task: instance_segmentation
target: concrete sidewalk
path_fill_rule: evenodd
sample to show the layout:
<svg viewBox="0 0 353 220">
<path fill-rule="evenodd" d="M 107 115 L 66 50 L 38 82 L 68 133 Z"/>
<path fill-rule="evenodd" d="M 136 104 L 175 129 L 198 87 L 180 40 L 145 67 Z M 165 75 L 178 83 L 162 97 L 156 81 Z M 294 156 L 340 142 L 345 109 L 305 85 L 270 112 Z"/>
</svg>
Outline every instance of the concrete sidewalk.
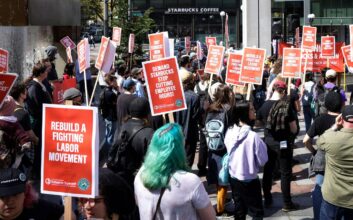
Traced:
<svg viewBox="0 0 353 220">
<path fill-rule="evenodd" d="M 293 199 L 293 202 L 300 204 L 300 209 L 296 211 L 288 212 L 284 212 L 281 210 L 283 205 L 282 201 L 282 197 L 280 184 L 280 180 L 274 181 L 272 189 L 273 200 L 273 204 L 271 208 L 265 209 L 265 219 L 278 220 L 306 220 L 313 219 L 312 201 L 311 196 L 311 191 L 314 185 L 314 181 L 308 177 L 308 172 L 309 162 L 311 154 L 309 152 L 304 146 L 302 142 L 305 134 L 305 127 L 302 115 L 299 117 L 300 123 L 300 132 L 296 140 L 296 144 L 297 148 L 294 149 L 294 154 L 293 158 L 299 161 L 299 164 L 293 165 L 293 174 L 296 178 L 291 184 L 291 191 Z M 216 191 L 215 186 L 208 186 L 205 177 L 200 178 L 203 180 L 207 191 L 208 191 L 212 204 L 215 206 L 217 201 L 216 195 Z M 193 171 L 197 172 L 197 165 L 198 157 L 196 157 L 193 167 Z M 221 216 L 216 219 L 233 219 L 233 216 Z M 229 187 L 227 196 L 227 200 L 231 198 L 231 191 Z M 263 137 L 263 131 L 264 130 L 260 129 L 255 130 Z M 227 208 L 232 208 L 230 203 Z M 259 175 L 262 180 L 262 173 Z M 251 219 L 250 215 L 246 219 Z"/>
</svg>

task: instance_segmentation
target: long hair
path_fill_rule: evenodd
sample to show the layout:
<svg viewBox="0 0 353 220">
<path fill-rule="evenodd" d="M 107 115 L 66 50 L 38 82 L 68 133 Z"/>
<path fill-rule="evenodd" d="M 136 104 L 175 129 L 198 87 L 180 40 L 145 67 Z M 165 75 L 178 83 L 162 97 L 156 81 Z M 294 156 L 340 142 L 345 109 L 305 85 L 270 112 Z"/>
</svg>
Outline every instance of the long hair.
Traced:
<svg viewBox="0 0 353 220">
<path fill-rule="evenodd" d="M 142 167 L 141 174 L 141 179 L 145 187 L 152 190 L 158 189 L 164 187 L 168 187 L 169 179 L 177 170 L 181 170 L 188 171 L 189 169 L 187 164 L 185 151 L 184 146 L 184 137 L 180 125 L 174 123 L 170 123 L 163 126 L 156 131 L 153 136 L 146 155 L 145 160 Z"/>
<path fill-rule="evenodd" d="M 207 110 L 208 112 L 212 112 L 219 111 L 222 109 L 223 109 L 224 105 L 229 105 L 230 108 L 234 107 L 234 105 L 235 99 L 234 94 L 230 87 L 224 84 L 220 84 L 222 85 L 218 86 L 215 96 L 215 101 L 211 104 Z"/>
</svg>

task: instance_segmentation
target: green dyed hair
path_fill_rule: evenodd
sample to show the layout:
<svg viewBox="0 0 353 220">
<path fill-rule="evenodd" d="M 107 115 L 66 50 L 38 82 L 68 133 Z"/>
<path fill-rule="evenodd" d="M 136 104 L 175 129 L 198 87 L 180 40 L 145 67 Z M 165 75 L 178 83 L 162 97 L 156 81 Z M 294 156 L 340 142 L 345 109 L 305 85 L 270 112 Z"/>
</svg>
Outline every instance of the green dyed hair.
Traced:
<svg viewBox="0 0 353 220">
<path fill-rule="evenodd" d="M 181 170 L 188 171 L 189 169 L 186 159 L 186 155 L 184 147 L 184 136 L 181 129 L 180 125 L 173 123 L 171 124 L 167 124 L 163 126 L 156 131 L 153 136 L 146 155 L 145 160 L 142 167 L 141 174 L 141 179 L 145 187 L 151 190 L 158 189 L 164 187 L 168 187 L 170 177 L 172 176 L 175 171 Z"/>
</svg>

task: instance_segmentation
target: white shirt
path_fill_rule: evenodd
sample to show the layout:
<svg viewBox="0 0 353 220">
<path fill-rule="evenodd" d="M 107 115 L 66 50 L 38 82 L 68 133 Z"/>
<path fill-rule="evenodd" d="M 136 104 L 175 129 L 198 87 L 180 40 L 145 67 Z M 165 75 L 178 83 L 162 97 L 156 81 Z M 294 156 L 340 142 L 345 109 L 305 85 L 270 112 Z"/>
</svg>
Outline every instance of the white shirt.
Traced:
<svg viewBox="0 0 353 220">
<path fill-rule="evenodd" d="M 170 182 L 170 189 L 166 189 L 162 197 L 159 210 L 157 214 L 157 219 L 170 220 L 198 220 L 197 210 L 200 209 L 206 208 L 210 202 L 208 195 L 199 177 L 194 174 L 184 171 L 178 171 L 172 175 Z M 139 208 L 140 218 L 142 220 L 151 220 L 153 216 L 160 194 L 160 189 L 152 191 L 144 187 L 140 177 L 141 169 L 137 175 L 134 182 L 135 194 L 136 201 Z"/>
</svg>

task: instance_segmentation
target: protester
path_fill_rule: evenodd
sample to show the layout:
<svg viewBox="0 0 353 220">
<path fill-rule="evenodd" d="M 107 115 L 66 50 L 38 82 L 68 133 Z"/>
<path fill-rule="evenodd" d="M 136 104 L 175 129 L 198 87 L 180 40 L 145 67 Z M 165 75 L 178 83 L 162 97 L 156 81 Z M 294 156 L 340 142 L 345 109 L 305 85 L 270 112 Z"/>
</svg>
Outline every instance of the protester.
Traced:
<svg viewBox="0 0 353 220">
<path fill-rule="evenodd" d="M 135 83 L 136 84 L 136 88 L 135 95 L 138 97 L 146 97 L 143 84 L 141 82 L 143 77 L 142 68 L 138 68 L 136 67 L 131 70 L 131 75 L 132 79 Z"/>
<path fill-rule="evenodd" d="M 298 209 L 298 205 L 292 202 L 290 185 L 292 176 L 292 166 L 293 150 L 292 145 L 293 139 L 298 131 L 295 112 L 286 96 L 287 86 L 283 81 L 279 80 L 274 83 L 274 92 L 270 100 L 267 100 L 263 105 L 258 112 L 257 119 L 265 125 L 265 142 L 267 146 L 268 154 L 268 161 L 265 165 L 263 179 L 263 190 L 265 201 L 265 207 L 271 206 L 273 202 L 271 193 L 272 183 L 272 177 L 277 159 L 279 159 L 279 164 L 281 176 L 281 188 L 283 196 L 284 205 L 282 210 L 286 212 Z"/>
<path fill-rule="evenodd" d="M 320 215 L 320 219 L 324 220 L 345 219 L 353 219 L 353 191 L 351 186 L 353 185 L 353 176 L 351 169 L 353 166 L 353 108 L 352 106 L 345 106 L 342 110 L 342 114 L 337 117 L 335 125 L 335 128 L 328 130 L 317 139 L 317 147 L 325 152 L 326 162 L 325 174 L 322 189 L 323 200 L 321 206 Z"/>
<path fill-rule="evenodd" d="M 31 122 L 31 126 L 34 132 L 39 139 L 39 143 L 35 149 L 35 157 L 33 171 L 35 172 L 36 178 L 40 177 L 41 153 L 42 123 L 43 113 L 42 111 L 44 102 L 49 104 L 52 103 L 51 97 L 46 88 L 42 82 L 47 78 L 48 72 L 50 68 L 46 66 L 43 62 L 39 62 L 33 66 L 32 75 L 28 80 L 27 86 L 28 94 L 27 98 L 25 101 L 25 106 L 28 111 L 30 115 Z"/>
<path fill-rule="evenodd" d="M 136 90 L 136 83 L 131 79 L 125 79 L 123 83 L 124 93 L 119 95 L 117 101 L 116 107 L 117 111 L 117 122 L 115 135 L 114 139 L 119 132 L 122 124 L 124 120 L 129 114 L 129 104 L 137 97 L 134 94 Z"/>
<path fill-rule="evenodd" d="M 227 188 L 227 186 L 220 185 L 218 181 L 218 175 L 221 168 L 221 162 L 222 158 L 226 153 L 227 151 L 223 143 L 224 140 L 221 140 L 219 148 L 214 150 L 210 149 L 211 138 L 210 132 L 214 132 L 208 129 L 215 126 L 208 126 L 208 123 L 213 120 L 217 120 L 218 123 L 223 125 L 218 128 L 219 135 L 223 138 L 229 126 L 234 124 L 233 114 L 234 102 L 234 95 L 231 89 L 226 85 L 220 83 L 216 83 L 211 86 L 210 92 L 210 96 L 212 103 L 207 110 L 205 124 L 206 140 L 208 137 L 208 146 L 209 150 L 208 155 L 208 167 L 207 180 L 208 184 L 216 184 L 217 188 L 217 206 L 216 210 L 218 215 L 223 215 L 225 208 L 225 203 Z"/>
<path fill-rule="evenodd" d="M 63 76 L 63 80 L 69 79 L 71 78 L 75 78 L 75 71 L 74 73 L 75 64 L 73 63 L 67 63 L 65 66 Z"/>
<path fill-rule="evenodd" d="M 200 116 L 198 124 L 199 136 L 199 158 L 197 166 L 198 166 L 198 175 L 201 176 L 205 176 L 207 173 L 207 169 L 208 153 L 208 149 L 206 141 L 205 134 L 201 131 L 205 128 L 206 111 L 208 107 L 209 103 L 208 86 L 209 88 L 209 79 L 210 75 L 208 73 L 204 73 L 200 78 L 201 79 L 196 85 L 194 91 L 200 98 Z"/>
<path fill-rule="evenodd" d="M 21 168 L 24 172 L 28 173 L 31 168 L 33 161 L 34 157 L 33 153 L 32 138 L 29 133 L 25 131 L 17 120 L 17 118 L 13 116 L 14 109 L 16 108 L 16 104 L 14 100 L 11 96 L 6 96 L 0 109 L 0 168 L 9 168 L 7 167 Z"/>
<path fill-rule="evenodd" d="M 29 183 L 27 183 L 27 178 L 25 174 L 18 170 L 13 168 L 9 168 L 0 170 L 0 219 L 8 220 L 17 219 L 21 220 L 34 219 L 47 219 L 56 220 L 63 219 L 64 207 L 57 205 L 45 200 L 39 199 L 37 195 Z"/>
<path fill-rule="evenodd" d="M 134 179 L 138 169 L 140 168 L 147 150 L 147 148 L 151 140 L 154 130 L 150 126 L 148 122 L 148 117 L 150 114 L 150 109 L 148 101 L 146 98 L 136 97 L 129 105 L 129 115 L 122 125 L 118 135 L 109 153 L 108 163 L 107 164 L 109 168 L 120 175 L 133 187 Z"/>
<path fill-rule="evenodd" d="M 83 216 L 87 219 L 117 220 L 126 220 L 130 219 L 128 215 L 132 213 L 136 206 L 133 192 L 132 188 L 127 184 L 125 180 L 118 175 L 109 170 L 110 169 L 102 168 L 99 171 L 99 195 L 94 198 L 80 198 L 79 204 L 82 208 Z"/>
<path fill-rule="evenodd" d="M 301 98 L 302 102 L 303 110 L 305 125 L 306 132 L 308 131 L 312 122 L 314 118 L 314 113 L 312 110 L 311 105 L 313 101 L 314 95 L 315 81 L 314 83 L 312 73 L 308 73 L 305 75 L 306 79 L 301 94 Z"/>
<path fill-rule="evenodd" d="M 334 92 L 329 92 L 325 98 L 325 105 L 329 113 L 318 116 L 314 121 L 307 132 L 303 140 L 303 142 L 306 147 L 313 155 L 311 161 L 309 169 L 310 169 L 310 175 L 315 175 L 316 183 L 312 193 L 314 217 L 315 220 L 319 220 L 321 204 L 322 202 L 322 194 L 321 189 L 323 182 L 324 178 L 325 164 L 325 152 L 319 149 L 316 150 L 313 146 L 312 141 L 316 136 L 320 136 L 327 130 L 332 127 L 335 123 L 336 118 L 340 113 L 342 105 L 341 104 L 341 94 Z"/>
<path fill-rule="evenodd" d="M 91 72 L 90 68 L 86 69 L 85 74 L 86 72 L 86 76 L 87 90 L 88 94 L 87 95 L 85 89 L 84 72 L 80 72 L 78 60 L 75 63 L 75 71 L 76 81 L 77 81 L 79 85 L 79 89 L 83 95 L 83 102 L 87 102 L 86 101 L 85 97 L 88 95 L 88 100 L 89 102 L 93 92 L 92 79 Z M 94 103 L 94 97 L 92 100 L 92 103 Z"/>
<path fill-rule="evenodd" d="M 10 94 L 14 99 L 16 104 L 13 114 L 17 119 L 17 120 L 21 125 L 23 128 L 31 137 L 32 142 L 36 145 L 39 141 L 38 137 L 36 136 L 31 127 L 30 117 L 28 111 L 24 108 L 26 97 L 27 99 L 27 89 L 24 83 L 20 83 L 12 87 Z"/>
<path fill-rule="evenodd" d="M 254 219 L 262 219 L 264 212 L 262 203 L 261 186 L 258 174 L 260 167 L 266 163 L 268 159 L 266 144 L 262 140 L 257 133 L 253 132 L 250 127 L 251 121 L 255 120 L 255 109 L 247 102 L 237 103 L 235 114 L 236 124 L 228 128 L 224 141 L 229 155 L 229 168 L 230 182 L 232 190 L 232 195 L 235 205 L 234 219 L 246 219 L 247 212 Z"/>
<path fill-rule="evenodd" d="M 63 100 L 66 101 L 71 101 L 72 103 L 72 105 L 81 106 L 82 104 L 82 95 L 80 91 L 78 89 L 74 88 L 70 88 L 66 90 L 65 89 L 63 96 Z"/>
<path fill-rule="evenodd" d="M 187 109 L 180 111 L 174 113 L 175 122 L 182 126 L 185 139 L 185 146 L 188 164 L 191 167 L 194 161 L 196 149 L 198 138 L 198 126 L 197 122 L 199 121 L 201 109 L 200 108 L 200 97 L 194 92 L 195 82 L 193 75 L 183 66 L 179 71 L 179 73 L 183 86 L 186 103 Z"/>
<path fill-rule="evenodd" d="M 335 70 L 331 69 L 328 69 L 326 72 L 325 77 L 327 81 L 327 83 L 323 85 L 325 89 L 331 90 L 335 87 L 337 87 L 336 82 L 337 78 L 337 74 Z M 343 107 L 347 100 L 344 89 L 338 88 L 341 95 L 342 105 Z"/>
<path fill-rule="evenodd" d="M 54 60 L 55 62 L 57 51 L 57 47 L 50 45 L 52 46 L 48 46 L 45 50 L 46 54 L 47 54 L 47 58 L 48 58 L 51 65 L 51 68 L 49 72 L 48 71 L 48 76 L 47 78 L 49 82 L 51 82 L 55 80 L 58 80 L 58 76 L 55 65 Z"/>
<path fill-rule="evenodd" d="M 199 177 L 189 172 L 184 147 L 184 137 L 181 127 L 177 124 L 166 124 L 155 132 L 150 144 L 142 167 L 137 174 L 134 185 L 136 201 L 139 209 L 141 220 L 160 219 L 182 219 L 195 220 L 193 219 L 211 220 L 215 220 L 215 214 L 211 203 L 207 193 Z"/>
<path fill-rule="evenodd" d="M 109 150 L 112 145 L 114 140 L 114 136 L 116 128 L 117 122 L 116 124 L 117 118 L 117 111 L 116 106 L 119 93 L 118 90 L 117 79 L 113 73 L 110 73 L 105 75 L 105 81 L 107 85 L 103 90 L 100 95 L 100 101 L 99 106 L 100 112 L 105 122 L 105 136 L 102 144 L 101 151 L 103 152 L 104 151 L 109 152 Z M 100 160 L 104 158 L 103 154 Z"/>
</svg>

